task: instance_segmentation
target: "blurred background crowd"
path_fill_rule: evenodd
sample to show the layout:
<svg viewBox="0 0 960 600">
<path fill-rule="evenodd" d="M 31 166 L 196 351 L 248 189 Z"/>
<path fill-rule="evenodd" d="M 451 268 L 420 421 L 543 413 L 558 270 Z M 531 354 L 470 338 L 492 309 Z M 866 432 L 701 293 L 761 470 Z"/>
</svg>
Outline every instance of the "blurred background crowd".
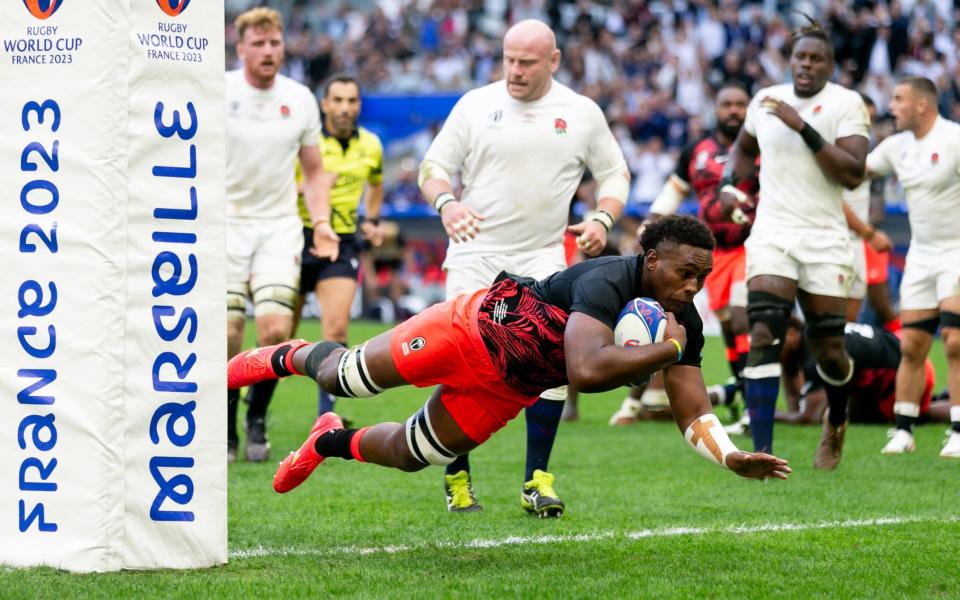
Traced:
<svg viewBox="0 0 960 600">
<path fill-rule="evenodd" d="M 836 51 L 835 81 L 870 96 L 879 108 L 878 138 L 893 130 L 887 107 L 896 79 L 912 75 L 929 77 L 940 89 L 941 114 L 960 121 L 960 0 L 758 0 L 574 0 L 227 0 L 227 68 L 235 68 L 233 17 L 253 5 L 264 4 L 279 9 L 285 17 L 287 52 L 284 73 L 318 92 L 327 76 L 343 71 L 359 77 L 366 103 L 359 122 L 383 138 L 387 215 L 428 218 L 432 215 L 416 189 L 416 166 L 446 113 L 461 93 L 500 78 L 500 39 L 511 23 L 534 17 L 551 25 L 563 54 L 556 79 L 596 101 L 603 108 L 634 175 L 627 215 L 642 216 L 673 168 L 680 148 L 712 127 L 714 90 L 726 79 L 740 79 L 750 91 L 790 80 L 787 61 L 790 32 L 807 23 L 806 14 L 816 19 L 830 32 Z M 439 98 L 441 102 L 400 129 L 390 127 L 384 107 L 411 114 Z M 438 250 L 427 244 L 420 248 L 421 271 L 436 265 Z M 893 188 L 887 197 L 895 205 L 901 196 Z"/>
</svg>

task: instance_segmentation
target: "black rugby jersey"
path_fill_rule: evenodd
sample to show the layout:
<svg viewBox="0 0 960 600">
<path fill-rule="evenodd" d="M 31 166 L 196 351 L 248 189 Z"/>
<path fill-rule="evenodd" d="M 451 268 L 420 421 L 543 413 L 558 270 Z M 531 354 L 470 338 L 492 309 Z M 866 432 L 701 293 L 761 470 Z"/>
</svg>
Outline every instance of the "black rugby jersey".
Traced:
<svg viewBox="0 0 960 600">
<path fill-rule="evenodd" d="M 522 393 L 536 395 L 547 389 L 567 384 L 563 336 L 569 314 L 581 311 L 614 329 L 621 310 L 633 298 L 651 296 L 640 287 L 640 270 L 644 259 L 639 256 L 622 257 L 614 256 L 587 260 L 539 281 L 502 272 L 491 287 L 480 308 L 478 318 L 480 331 L 492 361 L 507 384 Z M 700 367 L 704 342 L 702 321 L 695 307 L 691 303 L 675 317 L 686 328 L 687 344 L 682 358 L 677 364 Z"/>
</svg>

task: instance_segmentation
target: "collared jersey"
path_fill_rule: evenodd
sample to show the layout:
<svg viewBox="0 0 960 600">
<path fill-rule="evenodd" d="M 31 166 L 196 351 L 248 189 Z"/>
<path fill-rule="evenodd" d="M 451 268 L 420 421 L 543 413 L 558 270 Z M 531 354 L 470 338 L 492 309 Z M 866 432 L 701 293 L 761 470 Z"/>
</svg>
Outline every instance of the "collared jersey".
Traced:
<svg viewBox="0 0 960 600">
<path fill-rule="evenodd" d="M 359 126 L 345 143 L 323 130 L 320 136 L 320 147 L 325 172 L 336 174 L 336 179 L 330 192 L 331 216 L 331 226 L 337 234 L 353 234 L 357 228 L 357 213 L 366 184 L 376 185 L 382 182 L 383 147 L 377 135 Z M 298 199 L 299 213 L 306 227 L 312 227 L 312 221 L 301 193 Z M 301 183 L 304 178 L 298 161 L 296 171 L 297 182 Z"/>
<path fill-rule="evenodd" d="M 226 186 L 227 216 L 237 218 L 258 218 L 267 219 L 297 214 L 294 163 L 302 146 L 317 146 L 319 133 L 319 111 L 316 100 L 308 88 L 282 75 L 277 75 L 273 86 L 265 91 L 255 88 L 246 81 L 242 69 L 225 73 L 226 126 Z"/>
<path fill-rule="evenodd" d="M 917 139 L 912 132 L 906 131 L 890 136 L 882 142 L 867 157 L 867 169 L 878 175 L 895 174 L 905 190 L 911 234 L 911 244 L 936 249 L 960 247 L 960 124 L 938 116 L 931 130 L 922 139 Z"/>
<path fill-rule="evenodd" d="M 449 244 L 447 257 L 467 254 L 516 253 L 561 244 L 568 220 L 569 205 L 587 167 L 598 181 L 627 172 L 626 162 L 600 108 L 596 103 L 554 80 L 546 96 L 531 102 L 517 101 L 508 94 L 504 80 L 467 92 L 456 104 L 425 156 L 425 160 L 437 163 L 449 173 L 460 171 L 464 190 L 459 199 L 484 217 L 477 237 L 466 243 Z"/>
<path fill-rule="evenodd" d="M 806 145 L 798 132 L 791 129 L 761 104 L 765 97 L 777 98 L 788 104 L 829 143 L 834 144 L 837 139 L 856 135 L 868 137 L 870 120 L 865 106 L 858 93 L 829 82 L 813 97 L 797 97 L 791 84 L 775 85 L 762 90 L 755 95 L 749 106 L 743 128 L 758 140 L 763 166 L 760 175 L 760 197 L 754 229 L 793 230 L 799 229 L 829 231 L 846 234 L 848 228 L 842 210 L 842 185 L 828 176 L 817 163 L 813 153 Z"/>
</svg>

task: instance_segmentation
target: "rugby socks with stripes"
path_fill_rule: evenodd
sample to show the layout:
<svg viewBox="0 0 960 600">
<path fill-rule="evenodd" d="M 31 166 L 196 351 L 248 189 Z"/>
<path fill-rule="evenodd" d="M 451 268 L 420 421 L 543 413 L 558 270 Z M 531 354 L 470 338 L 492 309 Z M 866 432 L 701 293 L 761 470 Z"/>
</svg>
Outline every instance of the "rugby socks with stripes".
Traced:
<svg viewBox="0 0 960 600">
<path fill-rule="evenodd" d="M 319 456 L 341 458 L 347 460 L 357 460 L 361 462 L 365 462 L 359 451 L 359 444 L 362 437 L 369 428 L 365 427 L 358 429 L 339 429 L 325 433 L 317 438 L 314 447 Z"/>
<path fill-rule="evenodd" d="M 525 481 L 533 480 L 533 470 L 547 471 L 547 467 L 557 433 L 563 409 L 565 402 L 540 397 L 537 402 L 525 409 L 527 432 L 527 447 Z"/>
</svg>

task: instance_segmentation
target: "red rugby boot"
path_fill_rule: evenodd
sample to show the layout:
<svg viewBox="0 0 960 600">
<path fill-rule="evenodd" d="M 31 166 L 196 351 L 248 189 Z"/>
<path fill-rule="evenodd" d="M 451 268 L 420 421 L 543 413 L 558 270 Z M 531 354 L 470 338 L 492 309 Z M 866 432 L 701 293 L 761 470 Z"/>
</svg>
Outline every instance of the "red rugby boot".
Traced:
<svg viewBox="0 0 960 600">
<path fill-rule="evenodd" d="M 309 344 L 306 340 L 292 340 L 275 345 L 256 348 L 241 353 L 230 359 L 227 366 L 228 384 L 228 389 L 236 389 L 262 381 L 276 379 L 296 373 L 292 366 L 292 358 L 297 349 Z"/>
<path fill-rule="evenodd" d="M 325 458 L 317 453 L 315 449 L 316 440 L 323 434 L 343 428 L 342 422 L 339 416 L 331 412 L 327 412 L 317 418 L 306 441 L 296 452 L 291 452 L 280 464 L 275 474 L 273 484 L 274 490 L 279 493 L 285 493 L 299 486 Z"/>
</svg>

